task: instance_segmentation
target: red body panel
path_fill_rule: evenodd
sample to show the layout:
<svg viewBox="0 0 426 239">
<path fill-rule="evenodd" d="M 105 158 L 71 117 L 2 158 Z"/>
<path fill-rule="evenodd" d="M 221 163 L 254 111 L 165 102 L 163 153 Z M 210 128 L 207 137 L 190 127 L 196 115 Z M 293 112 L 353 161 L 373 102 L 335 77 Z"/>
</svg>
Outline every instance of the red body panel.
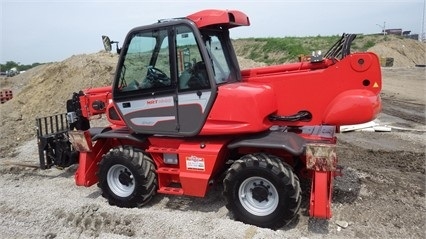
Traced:
<svg viewBox="0 0 426 239">
<path fill-rule="evenodd" d="M 374 119 L 377 115 L 381 108 L 381 104 L 379 94 L 382 85 L 380 67 L 378 57 L 372 53 L 359 53 L 349 56 L 334 64 L 329 60 L 322 63 L 313 63 L 303 62 L 286 65 L 252 69 L 243 71 L 244 81 L 249 82 L 255 82 L 267 84 L 275 91 L 276 99 L 270 99 L 276 101 L 278 115 L 292 115 L 302 110 L 306 110 L 312 113 L 312 120 L 308 122 L 299 121 L 293 122 L 286 122 L 286 125 L 300 126 L 305 125 L 318 125 L 325 124 L 334 125 L 357 124 L 366 122 Z M 363 64 L 359 64 L 360 60 L 363 59 Z M 360 114 L 355 117 L 354 114 Z"/>
<path fill-rule="evenodd" d="M 107 153 L 111 146 L 110 141 L 103 139 L 95 142 L 90 152 L 80 152 L 79 161 L 79 166 L 74 176 L 75 177 L 76 185 L 89 187 L 98 182 L 98 177 L 97 179 L 96 173 L 98 169 L 98 164 L 105 153 Z"/>
<path fill-rule="evenodd" d="M 271 87 L 266 84 L 243 83 L 236 83 L 219 86 L 218 95 L 200 135 L 226 135 L 242 133 L 247 133 L 260 132 L 266 130 L 271 126 L 266 117 L 276 111 L 277 106 L 274 100 L 275 94 Z"/>
<path fill-rule="evenodd" d="M 181 185 L 186 195 L 199 196 L 203 197 L 206 193 L 210 182 L 224 166 L 226 161 L 226 157 L 224 157 L 226 150 L 226 146 L 227 140 L 224 139 L 220 140 L 210 140 L 203 142 L 201 146 L 199 142 L 188 142 L 179 146 L 179 164 L 181 170 L 180 177 Z"/>
<path fill-rule="evenodd" d="M 81 107 L 82 111 L 82 115 L 87 118 L 89 118 L 95 115 L 97 115 L 105 113 L 106 107 L 109 104 L 112 97 L 112 86 L 108 86 L 104 87 L 94 88 L 85 89 L 83 92 L 84 94 L 80 96 L 80 104 L 85 107 Z M 96 109 L 93 107 L 95 102 L 101 102 L 104 104 L 104 108 Z"/>
<path fill-rule="evenodd" d="M 203 197 L 207 192 L 208 187 L 216 174 L 222 169 L 226 159 L 223 154 L 226 154 L 226 145 L 229 139 L 189 139 L 184 139 L 164 137 L 150 137 L 148 140 L 150 145 L 147 151 L 151 154 L 157 166 L 157 172 L 159 180 L 158 191 L 163 193 L 194 196 Z M 179 159 L 176 165 L 164 163 L 164 154 L 175 154 Z M 173 188 L 172 184 L 180 184 L 180 189 Z"/>
<path fill-rule="evenodd" d="M 381 101 L 380 96 L 375 94 L 368 90 L 364 90 L 361 89 L 357 90 L 348 90 L 338 95 L 328 106 L 324 111 L 323 116 L 323 120 L 324 124 L 337 125 L 347 125 L 358 124 L 366 122 L 373 120 L 377 116 L 381 109 Z"/>
<path fill-rule="evenodd" d="M 81 107 L 82 115 L 83 116 L 89 119 L 97 115 L 106 114 L 108 120 L 111 124 L 110 126 L 114 128 L 119 127 L 125 127 L 126 125 L 120 117 L 116 112 L 116 117 L 112 117 L 108 114 L 112 111 L 115 111 L 114 107 L 115 107 L 112 101 L 112 86 L 105 86 L 107 87 L 90 88 L 83 90 L 83 94 L 79 98 Z M 99 107 L 100 104 L 104 107 Z"/>
<path fill-rule="evenodd" d="M 148 146 L 129 140 L 125 139 L 107 138 L 102 138 L 92 142 L 91 150 L 87 152 L 80 151 L 79 161 L 79 165 L 77 170 L 75 174 L 75 180 L 77 185 L 89 187 L 98 182 L 98 179 L 96 173 L 98 169 L 98 165 L 104 155 L 111 149 L 118 146 L 125 145 L 132 145 L 139 148 L 145 148 Z"/>
<path fill-rule="evenodd" d="M 331 204 L 332 196 L 332 192 L 333 176 L 334 178 L 333 172 L 327 171 L 315 171 L 313 173 L 311 189 L 310 204 L 309 213 L 311 217 L 314 217 L 328 219 L 332 217 Z"/>
<path fill-rule="evenodd" d="M 271 114 L 284 115 L 292 115 L 303 110 L 311 112 L 313 117 L 311 121 L 303 121 L 285 122 L 280 124 L 291 126 L 316 125 L 344 125 L 364 123 L 375 119 L 381 108 L 381 102 L 379 94 L 382 83 L 378 57 L 372 53 L 359 53 L 345 58 L 341 61 L 334 63 L 330 60 L 318 63 L 311 63 L 305 62 L 276 66 L 257 68 L 241 71 L 245 81 L 221 86 L 218 90 L 218 95 L 215 103 L 201 132 L 202 135 L 220 135 L 259 132 L 267 129 L 273 125 L 281 122 L 271 122 L 268 118 Z M 363 63 L 359 63 L 361 58 Z"/>
</svg>

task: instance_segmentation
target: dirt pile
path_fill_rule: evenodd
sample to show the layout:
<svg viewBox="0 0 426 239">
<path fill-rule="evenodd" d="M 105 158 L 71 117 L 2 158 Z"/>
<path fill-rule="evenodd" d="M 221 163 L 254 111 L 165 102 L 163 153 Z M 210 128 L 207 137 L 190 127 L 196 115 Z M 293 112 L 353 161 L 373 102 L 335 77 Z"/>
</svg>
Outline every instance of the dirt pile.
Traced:
<svg viewBox="0 0 426 239">
<path fill-rule="evenodd" d="M 12 152 L 11 147 L 16 146 L 25 141 L 35 136 L 35 118 L 65 112 L 66 108 L 66 100 L 70 98 L 73 92 L 77 92 L 82 89 L 107 85 L 110 86 L 118 56 L 109 53 L 101 52 L 99 53 L 84 55 L 75 55 L 61 62 L 46 64 L 35 68 L 12 78 L 1 79 L 1 88 L 7 87 L 12 89 L 14 93 L 14 98 L 0 106 L 0 157 L 4 157 Z"/>
<path fill-rule="evenodd" d="M 368 50 L 377 54 L 382 58 L 394 58 L 393 67 L 413 67 L 416 65 L 426 65 L 426 44 L 415 40 L 409 39 L 394 39 L 390 41 L 385 41 L 377 44 Z"/>
</svg>

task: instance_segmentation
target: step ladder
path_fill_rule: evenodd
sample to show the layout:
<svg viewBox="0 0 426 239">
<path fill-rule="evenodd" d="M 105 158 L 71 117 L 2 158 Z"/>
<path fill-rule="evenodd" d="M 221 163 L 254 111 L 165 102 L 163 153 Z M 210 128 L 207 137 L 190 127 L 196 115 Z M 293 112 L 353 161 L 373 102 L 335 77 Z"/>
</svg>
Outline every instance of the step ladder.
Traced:
<svg viewBox="0 0 426 239">
<path fill-rule="evenodd" d="M 180 183 L 180 177 L 179 179 L 180 171 L 178 163 L 173 165 L 167 166 L 162 166 L 158 167 L 156 171 L 158 179 L 158 193 L 176 195 L 183 195 L 184 193 Z M 153 157 L 164 162 L 164 154 L 178 154 L 178 150 L 174 148 L 158 147 L 151 147 L 145 151 L 151 153 Z M 163 163 L 167 165 L 169 164 Z"/>
</svg>

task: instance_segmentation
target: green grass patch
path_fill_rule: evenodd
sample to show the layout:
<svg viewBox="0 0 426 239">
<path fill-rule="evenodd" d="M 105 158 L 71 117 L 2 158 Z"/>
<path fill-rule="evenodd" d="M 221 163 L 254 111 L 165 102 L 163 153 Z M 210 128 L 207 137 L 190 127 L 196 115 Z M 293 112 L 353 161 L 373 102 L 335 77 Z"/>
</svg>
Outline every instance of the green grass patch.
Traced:
<svg viewBox="0 0 426 239">
<path fill-rule="evenodd" d="M 238 56 L 244 57 L 259 62 L 263 62 L 269 65 L 279 64 L 298 61 L 298 55 L 309 55 L 314 51 L 320 50 L 324 53 L 330 49 L 333 44 L 340 39 L 341 35 L 327 36 L 319 36 L 302 37 L 264 38 L 250 38 L 238 39 L 233 41 L 234 47 Z M 388 40 L 393 36 L 373 35 L 358 35 L 351 46 L 351 51 L 356 52 L 366 51 L 378 43 Z"/>
</svg>

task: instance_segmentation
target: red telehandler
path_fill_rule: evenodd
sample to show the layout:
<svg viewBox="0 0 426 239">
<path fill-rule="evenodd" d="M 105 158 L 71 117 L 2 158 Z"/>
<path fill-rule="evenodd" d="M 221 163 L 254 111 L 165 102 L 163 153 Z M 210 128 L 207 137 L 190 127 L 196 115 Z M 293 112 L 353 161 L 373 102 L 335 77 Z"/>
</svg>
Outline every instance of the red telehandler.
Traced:
<svg viewBox="0 0 426 239">
<path fill-rule="evenodd" d="M 309 210 L 311 217 L 330 219 L 333 178 L 339 173 L 336 154 L 336 135 L 340 125 L 357 124 L 373 120 L 381 110 L 380 94 L 382 83 L 378 57 L 372 53 L 350 53 L 350 45 L 356 35 L 346 34 L 325 54 L 313 54 L 308 61 L 240 70 L 229 34 L 231 28 L 250 25 L 249 19 L 244 13 L 234 10 L 204 10 L 182 18 L 160 20 L 155 24 L 134 28 L 128 33 L 122 46 L 104 36 L 103 41 L 108 51 L 114 43 L 120 55 L 113 84 L 105 87 L 86 89 L 74 94 L 67 102 L 67 113 L 37 119 L 41 167 L 66 166 L 78 162 L 75 178 L 76 184 L 88 187 L 96 183 L 109 203 L 121 207 L 139 207 L 150 201 L 156 193 L 203 197 L 215 183 L 223 184 L 223 193 L 227 207 L 237 220 L 262 227 L 279 228 L 293 219 L 298 212 L 301 201 L 301 190 L 299 178 L 308 178 L 312 180 Z M 104 113 L 110 125 L 104 127 L 90 127 L 90 119 Z"/>
</svg>

